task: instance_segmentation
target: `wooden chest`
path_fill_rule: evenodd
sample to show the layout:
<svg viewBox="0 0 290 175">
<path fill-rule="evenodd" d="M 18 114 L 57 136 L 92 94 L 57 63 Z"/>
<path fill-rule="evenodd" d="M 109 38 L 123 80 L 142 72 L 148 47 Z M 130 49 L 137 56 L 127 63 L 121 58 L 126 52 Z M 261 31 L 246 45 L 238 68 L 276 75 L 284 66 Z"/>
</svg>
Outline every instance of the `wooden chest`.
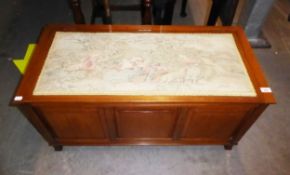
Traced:
<svg viewBox="0 0 290 175">
<path fill-rule="evenodd" d="M 165 145 L 208 144 L 224 145 L 226 149 L 230 149 L 236 144 L 269 104 L 276 102 L 243 32 L 239 27 L 194 27 L 160 26 L 93 26 L 71 25 L 49 25 L 44 28 L 29 65 L 16 92 L 13 102 L 46 140 L 51 145 L 57 150 L 61 150 L 63 145 Z"/>
</svg>

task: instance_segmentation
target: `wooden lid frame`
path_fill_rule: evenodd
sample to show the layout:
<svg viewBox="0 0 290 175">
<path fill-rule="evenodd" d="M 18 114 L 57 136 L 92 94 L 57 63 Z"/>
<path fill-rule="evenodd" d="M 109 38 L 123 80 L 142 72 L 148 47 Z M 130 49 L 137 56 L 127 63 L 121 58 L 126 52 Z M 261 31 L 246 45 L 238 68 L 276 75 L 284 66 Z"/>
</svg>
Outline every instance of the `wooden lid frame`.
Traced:
<svg viewBox="0 0 290 175">
<path fill-rule="evenodd" d="M 70 102 L 93 103 L 163 103 L 167 104 L 174 103 L 202 103 L 209 102 L 222 103 L 226 102 L 249 103 L 264 103 L 268 104 L 275 103 L 275 100 L 262 71 L 242 29 L 239 27 L 201 27 L 179 26 L 140 26 L 118 25 L 95 25 L 91 26 L 85 25 L 49 25 L 44 27 L 35 50 L 26 71 L 16 92 L 13 104 L 35 103 L 50 102 Z M 252 83 L 256 91 L 257 97 L 243 97 L 221 96 L 160 96 L 156 95 L 152 96 L 115 95 L 53 95 L 37 96 L 33 95 L 33 91 L 43 66 L 50 47 L 54 38 L 54 36 L 57 31 L 84 32 L 143 32 L 166 33 L 231 33 L 234 37 L 238 48 Z"/>
</svg>

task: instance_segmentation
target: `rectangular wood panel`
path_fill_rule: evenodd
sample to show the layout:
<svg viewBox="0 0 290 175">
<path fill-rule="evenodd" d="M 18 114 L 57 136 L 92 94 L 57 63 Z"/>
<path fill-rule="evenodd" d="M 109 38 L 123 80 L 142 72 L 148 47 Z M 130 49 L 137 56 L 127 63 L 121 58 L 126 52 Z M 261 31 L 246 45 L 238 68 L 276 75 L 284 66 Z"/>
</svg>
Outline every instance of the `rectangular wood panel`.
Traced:
<svg viewBox="0 0 290 175">
<path fill-rule="evenodd" d="M 153 110 L 149 108 L 145 109 L 136 108 L 134 109 L 118 108 L 115 112 L 117 132 L 117 137 L 122 138 L 170 138 L 172 137 L 177 118 L 177 109 L 159 109 Z"/>
<path fill-rule="evenodd" d="M 202 105 L 200 106 L 196 106 L 196 108 L 190 108 L 188 112 L 187 118 L 184 129 L 182 134 L 181 139 L 216 139 L 225 141 L 229 140 L 235 130 L 239 125 L 249 109 L 250 109 L 250 106 L 246 106 L 228 105 L 229 106 L 221 105 Z"/>
<path fill-rule="evenodd" d="M 100 111 L 95 108 L 77 107 L 49 106 L 44 106 L 36 108 L 45 119 L 44 119 L 52 130 L 56 137 L 60 139 L 102 139 L 106 138 L 106 133 L 103 126 L 102 121 L 102 116 L 99 115 Z"/>
</svg>

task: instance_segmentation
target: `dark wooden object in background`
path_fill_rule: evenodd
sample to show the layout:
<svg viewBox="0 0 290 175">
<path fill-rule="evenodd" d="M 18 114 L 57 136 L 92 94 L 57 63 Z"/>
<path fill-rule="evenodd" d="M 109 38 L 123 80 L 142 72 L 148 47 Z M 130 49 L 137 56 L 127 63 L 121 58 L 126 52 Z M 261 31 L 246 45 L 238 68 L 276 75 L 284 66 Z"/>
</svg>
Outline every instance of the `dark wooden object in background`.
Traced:
<svg viewBox="0 0 290 175">
<path fill-rule="evenodd" d="M 155 0 L 157 1 L 153 1 L 153 14 L 154 24 L 159 25 L 171 25 L 174 12 L 174 8 L 175 6 L 176 0 Z"/>
<path fill-rule="evenodd" d="M 44 29 L 26 71 L 16 92 L 15 96 L 21 97 L 21 100 L 12 101 L 14 105 L 18 106 L 25 116 L 49 144 L 54 146 L 55 150 L 61 150 L 63 145 L 190 145 L 199 144 L 224 145 L 225 149 L 230 149 L 238 142 L 269 104 L 276 103 L 272 93 L 262 93 L 260 88 L 268 85 L 246 37 L 241 28 L 237 27 L 197 27 L 153 26 L 111 26 L 61 25 L 50 25 Z M 56 95 L 34 96 L 33 92 L 56 31 L 71 32 L 141 32 L 170 33 L 229 33 L 233 34 L 244 64 L 257 94 L 257 97 L 211 96 L 120 96 L 76 95 L 72 96 L 66 95 Z"/>
<path fill-rule="evenodd" d="M 213 0 L 213 2 L 209 17 L 207 24 L 208 26 L 212 26 L 216 24 L 218 18 L 219 16 L 224 26 L 228 26 L 232 25 L 232 24 L 235 14 L 239 0 Z"/>
<path fill-rule="evenodd" d="M 109 0 L 91 0 L 93 5 L 92 5 L 93 10 L 91 18 L 91 24 L 94 24 L 94 22 L 97 17 L 101 17 L 103 19 L 103 23 L 106 24 L 112 24 L 112 16 L 111 11 L 140 11 L 142 22 L 142 24 L 151 24 L 151 15 L 152 1 L 150 0 L 140 0 L 140 3 L 138 4 L 126 5 L 115 5 L 110 3 Z"/>
<path fill-rule="evenodd" d="M 125 10 L 134 11 L 140 11 L 141 13 L 142 24 L 152 24 L 152 18 L 155 25 L 171 25 L 174 12 L 174 8 L 175 6 L 176 0 L 159 0 L 154 1 L 150 0 L 140 0 L 140 4 L 127 5 L 121 6 L 123 5 L 114 5 L 110 4 L 109 0 L 92 0 L 92 12 L 90 22 L 92 24 L 94 24 L 95 18 L 100 17 L 103 19 L 103 24 L 112 24 L 112 18 L 111 11 L 127 11 Z M 80 0 L 69 0 L 70 6 L 72 10 L 74 18 L 75 24 L 84 24 L 85 22 L 84 16 L 80 4 Z M 185 12 L 187 0 L 183 0 L 182 5 L 181 14 L 183 17 L 186 16 L 186 12 Z"/>
<path fill-rule="evenodd" d="M 152 0 L 142 0 L 144 1 L 144 5 L 142 5 L 142 24 L 152 24 Z"/>
<path fill-rule="evenodd" d="M 162 23 L 160 24 L 157 25 L 171 25 L 174 12 L 174 8 L 175 6 L 176 0 L 167 0 L 164 10 L 164 14 Z"/>
<path fill-rule="evenodd" d="M 121 6 L 116 6 L 104 3 L 102 3 L 98 0 L 92 0 L 93 9 L 90 22 L 93 24 L 96 17 L 103 17 L 103 24 L 112 24 L 111 10 L 141 10 L 142 24 L 152 24 L 151 17 L 152 19 L 151 11 L 153 11 L 153 16 L 154 24 L 165 25 L 171 25 L 174 11 L 174 7 L 177 0 L 169 0 L 163 4 L 152 5 L 152 0 L 142 0 L 141 5 Z M 213 0 L 213 4 L 210 13 L 207 25 L 211 26 L 216 24 L 218 17 L 220 17 L 223 25 L 228 26 L 232 25 L 233 20 L 239 0 Z M 80 4 L 80 0 L 69 0 L 70 6 L 73 12 L 74 20 L 76 24 L 84 24 L 85 22 L 84 16 Z M 186 14 L 186 8 L 187 0 L 182 0 L 182 5 L 180 15 L 185 18 Z M 108 2 L 108 0 L 103 1 Z"/>
<path fill-rule="evenodd" d="M 186 17 L 187 16 L 186 9 L 187 4 L 187 0 L 182 0 L 182 3 L 180 12 L 180 16 L 182 17 Z"/>
<path fill-rule="evenodd" d="M 69 4 L 71 9 L 72 9 L 74 20 L 76 24 L 85 24 L 85 19 L 83 13 L 81 9 L 81 5 L 80 0 L 69 0 Z"/>
</svg>

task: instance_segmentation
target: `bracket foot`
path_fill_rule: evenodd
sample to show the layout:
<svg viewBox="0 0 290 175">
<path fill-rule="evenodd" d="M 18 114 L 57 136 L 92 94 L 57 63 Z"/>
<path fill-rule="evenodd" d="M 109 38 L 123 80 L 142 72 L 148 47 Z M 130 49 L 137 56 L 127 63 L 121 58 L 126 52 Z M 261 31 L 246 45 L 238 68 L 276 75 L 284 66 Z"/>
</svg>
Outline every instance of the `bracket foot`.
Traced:
<svg viewBox="0 0 290 175">
<path fill-rule="evenodd" d="M 55 145 L 53 146 L 55 151 L 62 151 L 63 150 L 63 146 L 61 145 Z"/>
</svg>

